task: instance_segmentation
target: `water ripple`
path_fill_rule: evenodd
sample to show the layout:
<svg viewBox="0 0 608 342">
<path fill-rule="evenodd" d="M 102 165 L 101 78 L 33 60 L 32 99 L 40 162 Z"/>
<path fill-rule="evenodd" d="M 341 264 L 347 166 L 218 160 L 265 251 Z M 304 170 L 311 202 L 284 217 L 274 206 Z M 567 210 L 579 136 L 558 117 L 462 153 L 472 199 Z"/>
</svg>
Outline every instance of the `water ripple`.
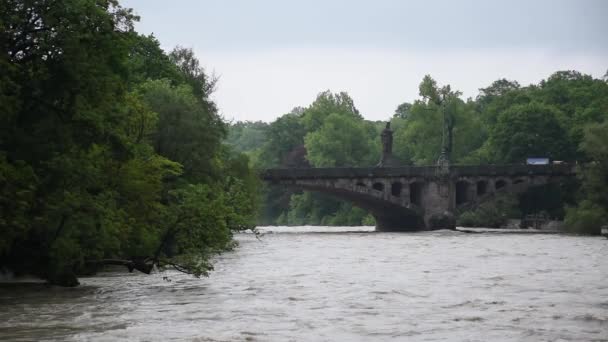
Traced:
<svg viewBox="0 0 608 342">
<path fill-rule="evenodd" d="M 50 288 L 41 284 L 0 286 L 0 340 L 15 341 L 87 340 L 92 341 L 164 341 L 171 340 L 212 341 L 440 341 L 450 340 L 487 341 L 607 341 L 608 331 L 608 265 L 606 259 L 608 239 L 553 235 L 466 234 L 450 231 L 399 234 L 370 232 L 368 227 L 273 227 L 260 229 L 266 234 L 259 240 L 250 234 L 237 235 L 241 247 L 216 259 L 216 271 L 208 278 L 198 279 L 173 272 L 150 275 L 113 272 L 82 279 L 83 286 L 75 289 Z"/>
</svg>

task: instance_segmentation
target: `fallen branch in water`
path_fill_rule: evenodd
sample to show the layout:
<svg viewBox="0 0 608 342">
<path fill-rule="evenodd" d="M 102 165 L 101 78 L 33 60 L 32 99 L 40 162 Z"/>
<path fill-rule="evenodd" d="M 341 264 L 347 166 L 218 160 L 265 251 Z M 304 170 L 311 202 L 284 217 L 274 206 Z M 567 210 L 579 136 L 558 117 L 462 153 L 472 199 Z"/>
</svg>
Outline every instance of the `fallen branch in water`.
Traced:
<svg viewBox="0 0 608 342">
<path fill-rule="evenodd" d="M 141 259 L 130 260 L 118 259 L 105 259 L 99 260 L 87 261 L 88 264 L 103 265 L 109 265 L 124 266 L 128 268 L 129 272 L 133 272 L 133 270 L 137 270 L 141 272 L 146 274 L 150 274 L 154 267 L 154 262 L 149 258 L 143 258 Z"/>
</svg>

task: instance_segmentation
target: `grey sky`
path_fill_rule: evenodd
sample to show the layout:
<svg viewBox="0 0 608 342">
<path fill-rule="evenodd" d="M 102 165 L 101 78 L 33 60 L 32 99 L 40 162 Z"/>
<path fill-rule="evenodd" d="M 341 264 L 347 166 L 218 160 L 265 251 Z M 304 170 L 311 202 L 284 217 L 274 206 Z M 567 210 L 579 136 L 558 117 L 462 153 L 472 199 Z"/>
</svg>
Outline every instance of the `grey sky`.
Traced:
<svg viewBox="0 0 608 342">
<path fill-rule="evenodd" d="M 220 81 L 215 98 L 226 119 L 270 121 L 297 106 L 307 106 L 322 90 L 347 91 L 353 97 L 357 106 L 367 119 L 381 120 L 390 117 L 399 103 L 417 98 L 417 86 L 425 74 L 430 74 L 441 84 L 447 83 L 464 92 L 465 97 L 476 96 L 477 90 L 502 77 L 516 80 L 523 84 L 535 83 L 557 70 L 575 69 L 601 78 L 608 68 L 608 1 L 593 0 L 563 1 L 486 1 L 310 0 L 291 1 L 285 0 L 218 0 L 196 1 L 122 0 L 123 6 L 132 7 L 143 18 L 136 28 L 143 34 L 154 33 L 165 49 L 170 50 L 175 44 L 193 48 L 206 69 L 219 75 Z"/>
</svg>

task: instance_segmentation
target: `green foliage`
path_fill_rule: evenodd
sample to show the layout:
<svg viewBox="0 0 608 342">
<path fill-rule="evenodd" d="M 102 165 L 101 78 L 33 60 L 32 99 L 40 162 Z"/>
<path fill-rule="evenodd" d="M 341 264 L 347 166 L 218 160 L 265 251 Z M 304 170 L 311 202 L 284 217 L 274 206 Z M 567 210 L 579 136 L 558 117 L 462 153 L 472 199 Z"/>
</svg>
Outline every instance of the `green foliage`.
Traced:
<svg viewBox="0 0 608 342">
<path fill-rule="evenodd" d="M 517 208 L 517 201 L 515 197 L 511 196 L 501 196 L 490 202 L 483 203 L 475 209 L 470 211 L 466 211 L 460 214 L 457 218 L 457 226 L 496 228 L 500 227 L 506 223 L 509 218 L 515 217 L 519 217 L 520 213 Z"/>
<path fill-rule="evenodd" d="M 524 105 L 516 105 L 501 113 L 496 124 L 491 131 L 489 143 L 495 153 L 496 162 L 507 163 L 523 163 L 527 157 L 547 157 L 553 160 L 572 160 L 573 154 L 573 149 L 568 141 L 564 139 L 566 132 L 558 122 L 559 112 L 553 107 L 536 103 L 532 103 Z"/>
<path fill-rule="evenodd" d="M 130 36 L 129 51 L 129 56 L 127 63 L 129 72 L 129 83 L 134 86 L 138 85 L 150 79 L 166 79 L 171 80 L 173 86 L 184 82 L 185 78 L 176 65 L 166 53 L 160 48 L 160 43 L 153 35 L 145 36 L 134 33 Z"/>
<path fill-rule="evenodd" d="M 393 118 L 395 135 L 394 152 L 399 159 L 411 161 L 414 165 L 434 165 L 442 148 L 443 122 L 444 111 L 448 124 L 446 135 L 447 140 L 451 135 L 454 143 L 447 148 L 453 162 L 465 162 L 471 152 L 482 145 L 486 137 L 485 130 L 472 105 L 464 102 L 458 98 L 459 93 L 451 90 L 448 85 L 438 89 L 436 81 L 427 75 L 420 85 L 422 100 L 417 100 L 409 109 L 407 120 Z"/>
<path fill-rule="evenodd" d="M 168 206 L 163 219 L 166 226 L 159 249 L 163 251 L 164 256 L 160 256 L 160 266 L 170 265 L 181 271 L 185 271 L 196 276 L 206 275 L 212 268 L 209 258 L 214 254 L 225 250 L 231 246 L 231 233 L 228 223 L 228 217 L 232 216 L 234 209 L 228 204 L 229 198 L 219 189 L 214 189 L 204 184 L 189 184 L 169 192 L 169 197 L 172 204 Z"/>
<path fill-rule="evenodd" d="M 347 93 L 343 92 L 335 94 L 328 91 L 326 91 L 319 94 L 314 102 L 309 107 L 305 109 L 302 115 L 302 122 L 307 132 L 315 131 L 321 127 L 329 114 L 341 114 L 347 116 L 351 116 L 362 120 L 362 118 L 355 106 L 353 100 Z"/>
<path fill-rule="evenodd" d="M 521 92 L 516 91 L 521 88 L 517 81 L 511 81 L 504 79 L 495 80 L 489 87 L 479 89 L 481 90 L 475 101 L 479 112 L 482 114 L 486 124 L 493 125 L 495 124 L 499 113 L 503 111 L 509 106 L 516 104 L 527 103 L 529 100 L 524 96 L 520 96 Z"/>
<path fill-rule="evenodd" d="M 411 108 L 412 108 L 412 104 L 410 103 L 404 102 L 397 107 L 394 114 L 393 113 L 393 118 L 406 119 L 407 119 L 410 114 Z"/>
<path fill-rule="evenodd" d="M 376 164 L 379 159 L 380 146 L 376 124 L 363 120 L 350 97 L 344 92 L 336 94 L 327 91 L 318 95 L 314 102 L 306 108 L 298 107 L 266 126 L 259 123 L 237 123 L 229 128 L 229 141 L 235 149 L 243 149 L 244 141 L 251 141 L 246 151 L 251 157 L 256 168 L 285 167 L 332 166 L 367 166 Z M 324 224 L 340 222 L 360 224 L 364 217 L 359 209 L 340 209 L 342 204 L 335 200 L 319 194 L 295 194 L 290 190 L 270 186 L 265 188 L 258 222 L 265 224 Z"/>
<path fill-rule="evenodd" d="M 340 167 L 370 165 L 376 160 L 374 152 L 374 140 L 377 136 L 373 127 L 366 126 L 363 120 L 341 114 L 333 113 L 326 117 L 319 129 L 306 135 L 305 140 L 305 146 L 308 152 L 307 157 L 312 164 L 317 167 Z"/>
<path fill-rule="evenodd" d="M 165 157 L 178 162 L 184 166 L 184 176 L 193 181 L 203 180 L 207 177 L 217 177 L 217 168 L 215 164 L 214 156 L 218 153 L 221 142 L 225 134 L 225 126 L 217 114 L 197 99 L 189 85 L 172 86 L 167 79 L 160 80 L 150 80 L 140 85 L 137 90 L 143 100 L 153 112 L 158 113 L 158 120 L 157 129 L 153 136 L 153 145 L 157 153 Z"/>
<path fill-rule="evenodd" d="M 169 57 L 171 61 L 175 64 L 183 76 L 185 83 L 191 87 L 193 93 L 207 112 L 216 114 L 217 110 L 214 102 L 210 101 L 209 96 L 214 92 L 217 80 L 214 76 L 209 76 L 200 65 L 199 61 L 191 49 L 178 46 L 170 52 Z"/>
<path fill-rule="evenodd" d="M 131 267 L 147 262 L 148 266 L 137 268 L 147 272 L 153 266 L 169 266 L 200 276 L 210 269 L 210 254 L 232 247 L 231 231 L 252 228 L 256 212 L 257 178 L 250 168 L 247 157 L 222 146 L 226 127 L 210 97 L 215 79 L 206 75 L 190 50 L 178 48 L 169 55 L 163 53 L 156 38 L 137 35 L 133 30 L 134 15 L 115 1 L 67 0 L 58 5 L 49 0 L 23 1 L 3 1 L 0 13 L 0 86 L 2 104 L 0 114 L 0 268 L 8 268 L 19 274 L 32 274 L 63 285 L 77 285 L 77 274 L 89 273 L 106 260 Z"/>
<path fill-rule="evenodd" d="M 607 221 L 608 212 L 605 207 L 601 207 L 601 206 L 588 200 L 584 200 L 579 203 L 577 207 L 568 207 L 566 210 L 566 214 L 565 225 L 568 230 L 575 233 L 579 233 L 599 235 L 600 233 L 601 227 L 605 225 Z"/>
<path fill-rule="evenodd" d="M 599 234 L 601 226 L 608 224 L 608 186 L 608 134 L 608 120 L 601 124 L 592 124 L 586 127 L 583 140 L 580 146 L 581 150 L 591 159 L 591 162 L 580 168 L 582 185 L 582 199 L 578 206 L 568 208 L 566 212 L 566 224 L 569 229 L 576 232 Z"/>
<path fill-rule="evenodd" d="M 374 217 L 370 214 L 367 214 L 363 219 L 361 223 L 364 226 L 374 226 L 376 225 L 376 221 Z"/>
<path fill-rule="evenodd" d="M 227 140 L 226 138 L 226 143 L 233 147 L 238 152 L 242 152 L 251 154 L 255 151 L 258 150 L 267 142 L 268 138 L 269 124 L 260 121 L 254 122 L 245 121 L 247 122 L 237 122 L 229 126 Z"/>
<path fill-rule="evenodd" d="M 5 155 L 0 154 L 0 225 L 3 229 L 0 239 L 0 255 L 9 252 L 14 242 L 27 236 L 30 228 L 30 218 L 28 214 L 36 207 L 35 194 L 39 181 L 35 175 L 32 168 L 21 160 L 15 163 L 9 163 L 6 159 Z"/>
<path fill-rule="evenodd" d="M 291 196 L 290 202 L 290 208 L 285 217 L 287 225 L 323 225 L 325 221 L 339 209 L 340 203 L 325 195 L 316 193 L 304 192 L 301 194 L 295 194 Z"/>
<path fill-rule="evenodd" d="M 337 211 L 333 214 L 325 218 L 322 222 L 324 225 L 335 226 L 353 226 L 368 225 L 372 222 L 374 222 L 372 217 L 365 210 L 355 207 L 349 203 L 342 203 Z"/>
<path fill-rule="evenodd" d="M 272 123 L 270 125 L 267 131 L 267 140 L 260 153 L 259 163 L 255 165 L 261 168 L 282 166 L 285 167 L 288 162 L 288 154 L 299 146 L 303 146 L 304 142 L 304 138 L 306 131 L 301 121 L 301 115 L 295 112 L 291 112 L 280 117 Z"/>
</svg>

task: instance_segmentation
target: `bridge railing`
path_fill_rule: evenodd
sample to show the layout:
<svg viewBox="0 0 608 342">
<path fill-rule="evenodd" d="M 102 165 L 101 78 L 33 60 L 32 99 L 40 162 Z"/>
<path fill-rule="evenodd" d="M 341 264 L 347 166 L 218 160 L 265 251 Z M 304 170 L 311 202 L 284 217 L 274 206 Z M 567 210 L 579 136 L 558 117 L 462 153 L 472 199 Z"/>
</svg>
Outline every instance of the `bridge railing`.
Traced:
<svg viewBox="0 0 608 342">
<path fill-rule="evenodd" d="M 459 165 L 450 167 L 450 175 L 459 176 L 508 176 L 531 175 L 559 175 L 563 176 L 576 174 L 576 165 L 563 163 L 561 164 L 534 165 L 517 164 L 495 165 Z"/>
<path fill-rule="evenodd" d="M 375 177 L 420 177 L 427 178 L 436 176 L 438 169 L 436 166 L 404 166 L 400 167 L 379 167 L 357 168 L 297 168 L 269 169 L 260 171 L 261 178 L 265 180 L 296 179 L 360 178 Z M 450 166 L 449 171 L 450 177 L 472 176 L 508 176 L 531 175 L 552 175 L 559 176 L 574 175 L 576 171 L 575 165 L 566 164 L 533 165 L 513 164 L 507 165 L 456 165 Z"/>
</svg>

